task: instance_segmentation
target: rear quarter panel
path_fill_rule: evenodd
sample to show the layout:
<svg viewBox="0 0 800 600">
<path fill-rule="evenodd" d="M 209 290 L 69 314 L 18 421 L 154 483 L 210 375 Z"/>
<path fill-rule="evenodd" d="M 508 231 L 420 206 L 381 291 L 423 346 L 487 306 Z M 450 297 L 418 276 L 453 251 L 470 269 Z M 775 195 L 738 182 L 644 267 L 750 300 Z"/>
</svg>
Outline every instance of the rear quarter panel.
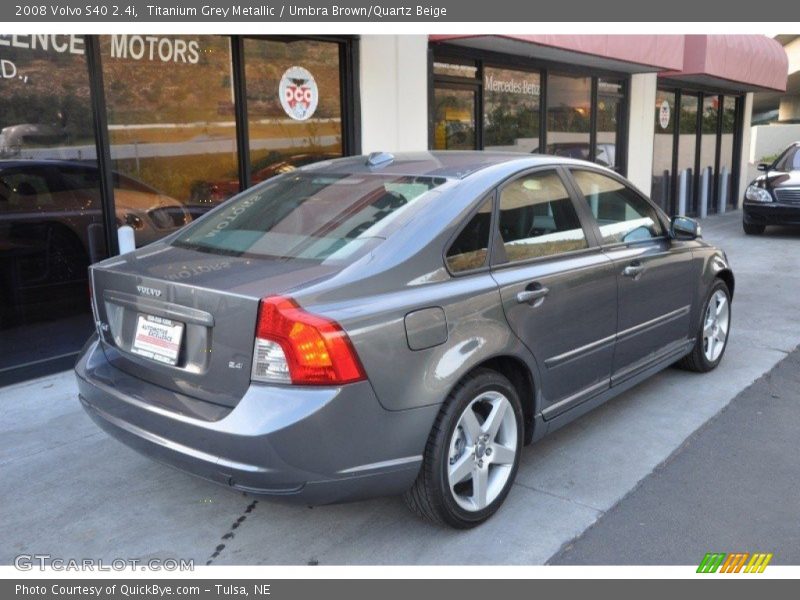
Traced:
<svg viewBox="0 0 800 600">
<path fill-rule="evenodd" d="M 452 191 L 424 215 L 391 237 L 375 254 L 318 287 L 302 290 L 295 299 L 308 310 L 326 315 L 340 323 L 350 337 L 381 404 L 388 410 L 404 410 L 441 403 L 464 376 L 483 362 L 498 356 L 513 356 L 528 365 L 535 382 L 538 372 L 534 358 L 510 330 L 506 321 L 497 284 L 487 271 L 454 277 L 444 267 L 443 252 L 452 236 L 471 212 L 497 184 L 497 174 L 485 173 Z M 413 350 L 409 347 L 404 320 L 408 313 L 431 307 L 444 309 L 448 336 L 445 342 L 427 349 Z"/>
</svg>

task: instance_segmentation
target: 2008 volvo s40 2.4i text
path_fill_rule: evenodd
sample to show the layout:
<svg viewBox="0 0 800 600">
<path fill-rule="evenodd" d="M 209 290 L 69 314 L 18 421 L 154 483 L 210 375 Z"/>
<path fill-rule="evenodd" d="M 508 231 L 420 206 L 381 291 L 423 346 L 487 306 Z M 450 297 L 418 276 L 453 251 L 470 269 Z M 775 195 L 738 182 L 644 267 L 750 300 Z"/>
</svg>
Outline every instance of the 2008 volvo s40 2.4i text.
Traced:
<svg viewBox="0 0 800 600">
<path fill-rule="evenodd" d="M 624 179 L 604 167 L 568 158 L 468 152 L 460 153 L 380 154 L 326 161 L 279 176 L 242 193 L 166 239 L 90 268 L 97 333 L 87 343 L 76 367 L 81 402 L 96 422 L 112 435 L 152 457 L 236 489 L 320 504 L 402 492 L 413 511 L 435 522 L 463 528 L 483 522 L 501 506 L 514 481 L 523 447 L 675 362 L 695 371 L 711 371 L 722 359 L 729 331 L 734 278 L 724 253 L 701 240 L 696 222 L 679 216 L 671 220 Z"/>
</svg>

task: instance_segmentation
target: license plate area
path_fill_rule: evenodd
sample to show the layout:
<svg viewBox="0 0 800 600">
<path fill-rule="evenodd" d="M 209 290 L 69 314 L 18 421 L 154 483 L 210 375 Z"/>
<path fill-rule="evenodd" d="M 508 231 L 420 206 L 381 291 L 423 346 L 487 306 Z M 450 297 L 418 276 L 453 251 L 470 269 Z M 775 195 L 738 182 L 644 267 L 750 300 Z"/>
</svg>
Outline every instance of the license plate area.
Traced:
<svg viewBox="0 0 800 600">
<path fill-rule="evenodd" d="M 131 352 L 157 362 L 173 366 L 177 364 L 180 353 L 185 327 L 184 323 L 148 314 L 138 314 L 134 339 L 131 348 Z"/>
</svg>

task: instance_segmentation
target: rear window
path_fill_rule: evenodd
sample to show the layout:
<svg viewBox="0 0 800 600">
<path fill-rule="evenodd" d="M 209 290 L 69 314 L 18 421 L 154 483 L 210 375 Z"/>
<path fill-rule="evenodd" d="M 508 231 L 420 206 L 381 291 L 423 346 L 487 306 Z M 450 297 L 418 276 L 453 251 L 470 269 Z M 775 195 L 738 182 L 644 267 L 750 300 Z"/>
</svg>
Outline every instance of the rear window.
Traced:
<svg viewBox="0 0 800 600">
<path fill-rule="evenodd" d="M 373 247 L 387 236 L 393 225 L 431 194 L 428 193 L 446 181 L 442 178 L 357 174 L 344 175 L 307 173 L 292 174 L 277 178 L 235 198 L 182 232 L 172 244 L 213 253 L 265 257 L 319 260 L 344 260 Z"/>
</svg>

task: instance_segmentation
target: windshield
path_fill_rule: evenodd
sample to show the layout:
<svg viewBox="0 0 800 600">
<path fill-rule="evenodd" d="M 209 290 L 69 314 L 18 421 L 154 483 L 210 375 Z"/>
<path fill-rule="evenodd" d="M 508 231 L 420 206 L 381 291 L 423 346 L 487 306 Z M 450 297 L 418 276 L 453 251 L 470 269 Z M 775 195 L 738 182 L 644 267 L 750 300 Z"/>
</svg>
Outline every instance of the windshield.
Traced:
<svg viewBox="0 0 800 600">
<path fill-rule="evenodd" d="M 221 208 L 184 230 L 174 241 L 175 245 L 213 253 L 281 258 L 297 258 L 323 261 L 352 258 L 355 253 L 371 248 L 387 235 L 392 225 L 413 206 L 419 203 L 431 190 L 445 182 L 444 178 L 362 174 L 317 174 L 310 172 L 286 175 L 231 200 Z"/>
<path fill-rule="evenodd" d="M 800 146 L 795 146 L 787 149 L 777 161 L 775 167 L 777 170 L 784 171 L 800 170 Z"/>
</svg>

